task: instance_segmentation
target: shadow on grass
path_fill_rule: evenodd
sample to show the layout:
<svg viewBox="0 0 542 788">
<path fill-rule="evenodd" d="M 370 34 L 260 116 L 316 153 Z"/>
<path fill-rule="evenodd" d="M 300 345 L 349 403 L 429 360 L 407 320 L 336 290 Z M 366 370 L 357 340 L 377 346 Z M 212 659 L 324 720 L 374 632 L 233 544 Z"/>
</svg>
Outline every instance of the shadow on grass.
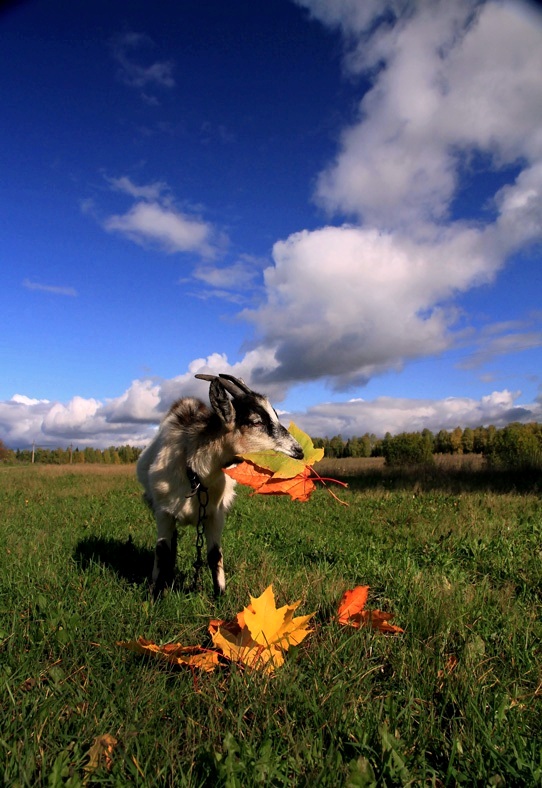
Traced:
<svg viewBox="0 0 542 788">
<path fill-rule="evenodd" d="M 132 584 L 148 586 L 150 591 L 154 591 L 155 597 L 159 596 L 159 592 L 152 588 L 152 572 L 154 561 L 154 550 L 136 546 L 130 536 L 124 541 L 118 539 L 90 536 L 79 541 L 74 551 L 74 559 L 83 571 L 97 563 L 112 571 L 119 577 Z M 186 572 L 176 571 L 171 590 L 183 593 L 188 593 L 192 591 L 191 579 Z"/>
<path fill-rule="evenodd" d="M 74 559 L 83 570 L 96 563 L 103 565 L 114 572 L 120 577 L 131 583 L 140 584 L 150 584 L 154 557 L 153 550 L 137 547 L 132 540 L 131 535 L 125 542 L 118 539 L 89 536 L 79 541 L 74 552 Z"/>
</svg>

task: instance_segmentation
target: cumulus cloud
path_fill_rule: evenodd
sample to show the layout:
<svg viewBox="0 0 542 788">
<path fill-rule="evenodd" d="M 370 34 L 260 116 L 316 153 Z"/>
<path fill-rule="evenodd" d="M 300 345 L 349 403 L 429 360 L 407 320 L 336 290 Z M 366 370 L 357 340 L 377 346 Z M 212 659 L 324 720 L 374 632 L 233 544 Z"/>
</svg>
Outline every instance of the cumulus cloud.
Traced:
<svg viewBox="0 0 542 788">
<path fill-rule="evenodd" d="M 273 247 L 274 266 L 265 270 L 265 297 L 260 307 L 243 313 L 257 328 L 257 342 L 275 353 L 276 364 L 261 380 L 291 382 L 327 378 L 336 389 L 358 384 L 387 369 L 400 367 L 409 359 L 441 353 L 458 341 L 454 298 L 474 287 L 492 282 L 510 255 L 542 238 L 542 80 L 542 27 L 511 3 L 490 2 L 430 3 L 397 2 L 360 4 L 351 0 L 299 0 L 317 19 L 341 29 L 349 45 L 348 68 L 372 78 L 373 85 L 360 102 L 358 121 L 344 132 L 335 161 L 320 174 L 315 197 L 332 213 L 354 217 L 358 223 L 295 233 Z M 450 219 L 452 206 L 459 192 L 461 166 L 477 153 L 494 169 L 513 164 L 520 173 L 494 195 L 495 216 L 489 220 Z"/>
<path fill-rule="evenodd" d="M 346 44 L 345 68 L 372 81 L 360 102 L 357 120 L 342 135 L 334 161 L 318 177 L 315 198 L 332 214 L 349 217 L 353 223 L 298 232 L 274 244 L 272 265 L 265 270 L 263 296 L 257 289 L 259 272 L 244 259 L 225 266 L 197 265 L 191 277 L 205 286 L 193 294 L 202 298 L 221 297 L 242 305 L 249 285 L 261 298 L 259 305 L 239 314 L 256 328 L 251 352 L 265 356 L 266 363 L 252 369 L 254 382 L 278 387 L 323 378 L 338 390 L 361 384 L 385 370 L 399 369 L 411 359 L 442 353 L 458 341 L 456 296 L 480 285 L 491 283 L 513 253 L 542 238 L 542 85 L 542 30 L 520 3 L 438 2 L 330 0 L 298 0 L 317 20 L 341 30 Z M 194 251 L 209 258 L 213 250 L 213 230 L 206 222 L 175 209 L 163 183 L 137 186 L 127 177 L 109 180 L 112 186 L 137 200 L 128 212 L 109 217 L 104 226 L 143 244 L 152 242 L 167 252 Z M 461 186 L 461 168 L 480 155 L 491 169 L 514 166 L 518 176 L 493 195 L 494 214 L 486 221 L 450 218 Z"/>
<path fill-rule="evenodd" d="M 109 232 L 118 232 L 141 246 L 151 245 L 169 254 L 193 252 L 205 258 L 212 258 L 216 255 L 218 248 L 226 242 L 226 238 L 218 233 L 212 225 L 198 216 L 179 209 L 175 204 L 171 191 L 166 182 L 158 181 L 147 184 L 135 184 L 128 176 L 114 177 L 104 176 L 111 189 L 127 195 L 135 200 L 133 204 L 126 212 L 112 215 L 102 220 L 102 226 Z"/>
<path fill-rule="evenodd" d="M 415 241 L 403 235 L 351 226 L 331 227 L 298 233 L 275 245 L 273 252 L 275 265 L 265 271 L 266 303 L 254 310 L 246 310 L 243 315 L 257 326 L 262 344 L 275 352 L 276 364 L 272 372 L 262 375 L 262 379 L 290 382 L 327 377 L 338 389 L 365 382 L 380 371 L 401 366 L 406 359 L 442 352 L 454 341 L 449 331 L 456 313 L 447 303 L 455 294 L 492 278 L 502 258 L 491 246 L 483 231 L 459 225 L 450 230 L 442 230 L 423 241 Z"/>
<path fill-rule="evenodd" d="M 207 401 L 208 384 L 194 378 L 197 373 L 215 374 L 228 373 L 243 379 L 251 386 L 254 369 L 274 363 L 273 357 L 264 351 L 253 351 L 246 354 L 243 360 L 232 364 L 224 354 L 214 353 L 208 357 L 193 360 L 185 373 L 170 379 L 154 379 L 134 380 L 123 394 L 103 402 L 93 398 L 74 397 L 66 403 L 35 399 L 25 395 L 16 394 L 8 401 L 0 402 L 0 438 L 7 446 L 25 448 L 35 443 L 45 447 L 64 446 L 71 443 L 82 446 L 104 447 L 125 444 L 144 446 L 150 441 L 157 425 L 176 399 L 186 396 L 195 396 Z M 274 399 L 281 399 L 287 391 L 283 385 L 274 385 L 266 392 Z"/>
<path fill-rule="evenodd" d="M 358 56 L 349 60 L 350 67 L 361 72 L 379 69 L 373 85 L 360 102 L 358 121 L 344 131 L 337 159 L 320 176 L 316 197 L 329 209 L 355 215 L 380 227 L 410 226 L 445 219 L 458 185 L 458 163 L 464 151 L 484 151 L 495 168 L 511 162 L 526 161 L 529 167 L 542 158 L 541 110 L 542 102 L 542 56 L 540 19 L 529 18 L 527 8 L 518 3 L 478 2 L 386 3 L 365 5 L 365 14 L 355 14 L 355 5 L 347 0 L 322 3 L 317 0 L 301 1 L 326 23 L 342 27 Z M 386 12 L 397 15 L 392 25 Z M 539 192 L 540 180 L 537 173 L 536 186 Z"/>
<path fill-rule="evenodd" d="M 138 202 L 123 215 L 112 215 L 103 223 L 106 230 L 119 232 L 135 242 L 142 245 L 154 243 L 168 253 L 181 252 L 196 252 L 204 256 L 212 256 L 213 248 L 211 243 L 212 231 L 211 225 L 200 219 L 189 216 L 173 208 L 154 202 Z"/>
<path fill-rule="evenodd" d="M 101 409 L 104 417 L 109 424 L 121 423 L 138 424 L 156 424 L 163 414 L 161 407 L 160 385 L 151 380 L 134 380 L 130 388 L 119 397 L 111 400 Z"/>
<path fill-rule="evenodd" d="M 8 446 L 23 448 L 35 444 L 46 448 L 69 445 L 103 447 L 126 444 L 144 446 L 152 439 L 156 425 L 175 399 L 181 396 L 196 396 L 206 401 L 208 388 L 205 383 L 193 379 L 196 372 L 214 373 L 227 371 L 249 382 L 250 362 L 260 363 L 262 359 L 252 358 L 242 364 L 229 364 L 225 356 L 214 354 L 207 359 L 194 360 L 186 373 L 173 379 L 157 381 L 134 381 L 126 392 L 118 398 L 102 403 L 94 399 L 75 397 L 67 403 L 51 402 L 16 395 L 9 401 L 0 403 L 0 439 Z M 346 402 L 320 404 L 302 412 L 282 413 L 281 417 L 286 426 L 291 418 L 312 436 L 361 435 L 367 432 L 382 436 L 388 432 L 452 429 L 459 425 L 473 427 L 492 424 L 500 428 L 513 421 L 529 422 L 542 419 L 542 397 L 530 404 L 516 404 L 521 392 L 495 391 L 479 399 L 452 397 L 440 400 L 379 397 L 373 400 L 356 399 Z"/>
<path fill-rule="evenodd" d="M 524 422 L 539 421 L 542 417 L 542 404 L 538 401 L 525 405 L 515 404 L 520 392 L 494 391 L 478 400 L 465 397 L 452 397 L 438 400 L 379 397 L 371 401 L 360 399 L 339 403 L 324 403 L 310 408 L 305 412 L 290 414 L 295 422 L 312 436 L 331 436 L 340 434 L 344 437 L 359 436 L 369 432 L 381 437 L 387 433 L 396 434 L 402 432 L 420 431 L 426 428 L 434 432 L 444 429 L 451 430 L 458 426 L 475 428 L 479 426 L 492 424 L 500 428 L 514 421 Z"/>
</svg>

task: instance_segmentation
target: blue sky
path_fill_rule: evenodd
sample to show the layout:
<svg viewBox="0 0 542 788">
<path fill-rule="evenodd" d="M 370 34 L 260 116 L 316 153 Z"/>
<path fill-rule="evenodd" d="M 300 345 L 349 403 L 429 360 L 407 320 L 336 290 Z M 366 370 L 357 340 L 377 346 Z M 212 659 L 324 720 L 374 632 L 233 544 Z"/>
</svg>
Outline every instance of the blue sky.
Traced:
<svg viewBox="0 0 542 788">
<path fill-rule="evenodd" d="M 186 394 L 207 396 L 195 372 L 231 372 L 270 395 L 278 408 L 314 435 L 357 434 L 541 419 L 542 305 L 542 19 L 534 7 L 518 2 L 415 3 L 375 0 L 166 1 L 161 3 L 27 0 L 0 14 L 1 167 L 0 302 L 4 320 L 0 348 L 0 438 L 10 446 L 144 444 L 173 400 Z"/>
</svg>

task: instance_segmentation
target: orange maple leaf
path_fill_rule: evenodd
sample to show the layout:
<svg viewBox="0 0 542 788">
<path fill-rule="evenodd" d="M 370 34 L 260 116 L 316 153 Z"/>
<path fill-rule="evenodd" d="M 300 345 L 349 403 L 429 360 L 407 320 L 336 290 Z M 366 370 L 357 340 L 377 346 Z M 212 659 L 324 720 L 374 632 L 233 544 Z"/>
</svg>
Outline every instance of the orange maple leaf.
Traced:
<svg viewBox="0 0 542 788">
<path fill-rule="evenodd" d="M 186 646 L 176 643 L 167 644 L 163 646 L 159 646 L 150 641 L 140 637 L 136 641 L 118 642 L 117 645 L 128 649 L 134 652 L 148 655 L 151 654 L 172 664 L 199 668 L 205 671 L 213 671 L 218 664 L 219 656 L 215 650 L 209 649 L 205 649 L 200 646 Z"/>
<path fill-rule="evenodd" d="M 258 452 L 242 455 L 243 462 L 225 469 L 224 472 L 239 483 L 249 486 L 258 494 L 289 495 L 292 500 L 307 501 L 315 488 L 315 480 L 322 482 L 329 481 L 346 487 L 346 483 L 331 479 L 322 479 L 311 466 L 323 457 L 324 450 L 315 448 L 309 436 L 301 430 L 292 422 L 289 427 L 289 431 L 303 447 L 304 457 L 301 461 L 275 451 Z M 335 494 L 328 490 L 335 499 L 344 505 L 349 505 L 339 499 Z"/>
<path fill-rule="evenodd" d="M 355 627 L 368 626 L 385 633 L 401 633 L 405 631 L 398 626 L 387 623 L 393 618 L 393 614 L 384 612 L 380 610 L 364 610 L 368 598 L 369 586 L 357 586 L 353 589 L 345 592 L 339 604 L 338 613 L 338 620 L 341 624 Z"/>
<path fill-rule="evenodd" d="M 229 476 L 238 482 L 252 488 L 257 491 L 273 476 L 272 471 L 260 468 L 247 461 L 244 461 L 238 464 L 224 468 L 224 472 Z"/>
<path fill-rule="evenodd" d="M 252 487 L 257 494 L 288 495 L 294 500 L 307 501 L 315 488 L 315 484 L 311 477 L 311 468 L 307 465 L 302 472 L 291 478 L 275 478 L 273 471 L 253 465 L 250 461 L 245 461 L 237 465 L 225 469 L 225 473 L 240 483 Z"/>
</svg>

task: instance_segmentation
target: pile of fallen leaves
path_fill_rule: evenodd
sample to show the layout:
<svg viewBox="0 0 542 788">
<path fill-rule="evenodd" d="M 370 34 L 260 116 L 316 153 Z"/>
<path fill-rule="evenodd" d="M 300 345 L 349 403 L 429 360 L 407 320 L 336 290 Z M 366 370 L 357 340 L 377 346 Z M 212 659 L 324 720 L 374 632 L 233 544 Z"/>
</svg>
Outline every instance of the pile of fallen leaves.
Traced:
<svg viewBox="0 0 542 788">
<path fill-rule="evenodd" d="M 242 462 L 227 468 L 223 471 L 239 483 L 249 486 L 258 494 L 287 495 L 294 500 L 307 501 L 314 490 L 316 481 L 323 483 L 327 481 L 346 486 L 346 484 L 337 480 L 320 477 L 312 466 L 324 457 L 324 448 L 315 448 L 310 437 L 291 421 L 288 431 L 298 441 L 304 452 L 303 459 L 298 460 L 276 451 L 270 451 L 247 453 L 241 456 Z M 345 505 L 333 493 L 329 491 L 334 498 Z"/>
<path fill-rule="evenodd" d="M 214 647 L 187 646 L 177 643 L 160 646 L 141 637 L 137 641 L 119 642 L 118 645 L 138 653 L 151 655 L 176 665 L 183 665 L 211 672 L 222 662 L 235 662 L 243 666 L 270 674 L 283 664 L 288 647 L 299 645 L 313 630 L 306 627 L 315 613 L 303 616 L 293 616 L 301 601 L 277 609 L 272 584 L 258 598 L 250 597 L 250 604 L 239 613 L 234 621 L 211 620 L 208 628 Z M 378 610 L 365 610 L 369 586 L 358 586 L 343 595 L 337 613 L 338 623 L 355 627 L 370 626 L 382 632 L 397 634 L 404 630 L 388 623 L 392 615 Z"/>
</svg>

